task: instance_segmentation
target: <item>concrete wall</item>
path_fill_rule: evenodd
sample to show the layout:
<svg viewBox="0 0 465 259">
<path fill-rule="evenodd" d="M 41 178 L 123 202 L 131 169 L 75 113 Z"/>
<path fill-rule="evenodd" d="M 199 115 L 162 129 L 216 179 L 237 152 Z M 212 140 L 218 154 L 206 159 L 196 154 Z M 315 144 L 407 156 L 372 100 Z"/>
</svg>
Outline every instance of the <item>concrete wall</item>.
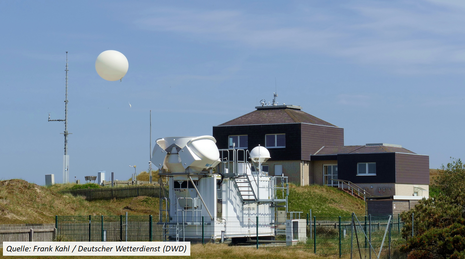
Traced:
<svg viewBox="0 0 465 259">
<path fill-rule="evenodd" d="M 424 185 L 426 184 L 421 185 L 417 184 L 396 184 L 395 187 L 396 191 L 396 195 L 401 196 L 421 196 L 427 198 L 425 199 L 429 198 L 429 185 Z M 417 192 L 417 195 L 415 195 L 415 192 Z"/>
</svg>

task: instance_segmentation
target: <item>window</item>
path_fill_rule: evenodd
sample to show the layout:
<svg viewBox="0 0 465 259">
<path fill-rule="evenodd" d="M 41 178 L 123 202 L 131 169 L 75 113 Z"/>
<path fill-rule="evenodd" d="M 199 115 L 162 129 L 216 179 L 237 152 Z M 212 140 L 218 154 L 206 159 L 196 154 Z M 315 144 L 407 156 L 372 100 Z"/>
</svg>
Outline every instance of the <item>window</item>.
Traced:
<svg viewBox="0 0 465 259">
<path fill-rule="evenodd" d="M 338 179 L 338 166 L 336 165 L 324 165 L 323 168 L 323 184 L 329 186 L 337 186 L 337 181 L 334 181 Z"/>
<path fill-rule="evenodd" d="M 269 134 L 265 135 L 265 144 L 266 148 L 284 148 L 286 147 L 286 143 L 285 134 Z"/>
<path fill-rule="evenodd" d="M 262 171 L 267 172 L 269 172 L 269 166 L 267 165 L 262 165 Z"/>
<path fill-rule="evenodd" d="M 231 135 L 230 137 L 229 135 L 229 140 L 228 142 L 229 148 L 233 148 L 233 144 L 234 146 L 234 148 L 243 149 L 247 149 L 248 147 L 248 135 Z"/>
<path fill-rule="evenodd" d="M 372 162 L 368 163 L 358 163 L 357 166 L 357 176 L 376 176 L 376 163 Z"/>
</svg>

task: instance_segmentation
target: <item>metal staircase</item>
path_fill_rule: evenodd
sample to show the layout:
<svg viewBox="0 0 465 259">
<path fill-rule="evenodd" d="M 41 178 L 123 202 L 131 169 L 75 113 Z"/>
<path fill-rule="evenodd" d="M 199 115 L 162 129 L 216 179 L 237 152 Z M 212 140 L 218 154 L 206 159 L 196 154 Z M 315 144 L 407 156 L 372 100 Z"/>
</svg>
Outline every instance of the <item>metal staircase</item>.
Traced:
<svg viewBox="0 0 465 259">
<path fill-rule="evenodd" d="M 234 180 L 243 202 L 247 203 L 248 202 L 256 202 L 258 199 L 256 192 L 254 189 L 254 186 L 252 186 L 252 183 L 249 178 L 250 178 L 247 174 L 245 175 L 236 177 Z M 256 188 L 256 183 L 254 183 L 255 185 L 255 190 Z"/>
<path fill-rule="evenodd" d="M 287 207 L 287 197 L 289 193 L 288 186 L 287 177 L 270 177 L 266 176 L 261 178 L 248 161 L 249 154 L 247 150 L 235 149 L 221 149 L 220 152 L 220 156 L 222 161 L 217 169 L 221 172 L 228 172 L 223 174 L 223 177 L 231 179 L 239 195 L 243 204 L 250 203 L 272 203 L 272 206 L 277 207 Z M 270 182 L 266 190 L 266 195 L 263 195 L 263 185 L 261 188 L 259 182 L 269 180 Z M 240 167 L 243 171 L 239 170 Z"/>
</svg>

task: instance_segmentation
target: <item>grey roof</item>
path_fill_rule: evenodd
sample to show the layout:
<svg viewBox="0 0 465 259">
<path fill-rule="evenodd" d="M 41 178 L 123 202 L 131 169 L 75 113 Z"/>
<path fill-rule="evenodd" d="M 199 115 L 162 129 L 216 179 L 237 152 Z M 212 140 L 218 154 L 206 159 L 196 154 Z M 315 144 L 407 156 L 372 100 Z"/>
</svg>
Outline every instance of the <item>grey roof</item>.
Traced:
<svg viewBox="0 0 465 259">
<path fill-rule="evenodd" d="M 229 121 L 219 125 L 220 126 L 228 126 L 249 125 L 274 124 L 307 123 L 328 126 L 337 127 L 332 124 L 307 113 L 302 111 L 299 109 L 295 109 L 288 107 L 282 107 L 284 108 L 262 109 L 258 109 L 254 111 Z"/>
<path fill-rule="evenodd" d="M 378 153 L 407 153 L 416 154 L 409 150 L 397 145 L 381 144 L 368 144 L 366 145 L 342 146 L 333 146 L 323 147 L 313 155 L 330 155 L 345 154 Z"/>
</svg>

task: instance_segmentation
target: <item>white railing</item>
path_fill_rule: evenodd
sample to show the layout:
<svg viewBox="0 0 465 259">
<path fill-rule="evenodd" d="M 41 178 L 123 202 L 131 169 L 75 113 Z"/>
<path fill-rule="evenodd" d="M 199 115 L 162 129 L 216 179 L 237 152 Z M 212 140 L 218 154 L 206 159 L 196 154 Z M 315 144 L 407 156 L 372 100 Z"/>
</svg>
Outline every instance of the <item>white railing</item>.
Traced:
<svg viewBox="0 0 465 259">
<path fill-rule="evenodd" d="M 348 190 L 354 197 L 354 193 L 363 198 L 364 201 L 366 201 L 366 194 L 367 194 L 366 190 L 349 181 L 338 179 L 332 179 L 332 181 L 336 181 L 337 183 L 337 187 L 342 190 Z"/>
</svg>

